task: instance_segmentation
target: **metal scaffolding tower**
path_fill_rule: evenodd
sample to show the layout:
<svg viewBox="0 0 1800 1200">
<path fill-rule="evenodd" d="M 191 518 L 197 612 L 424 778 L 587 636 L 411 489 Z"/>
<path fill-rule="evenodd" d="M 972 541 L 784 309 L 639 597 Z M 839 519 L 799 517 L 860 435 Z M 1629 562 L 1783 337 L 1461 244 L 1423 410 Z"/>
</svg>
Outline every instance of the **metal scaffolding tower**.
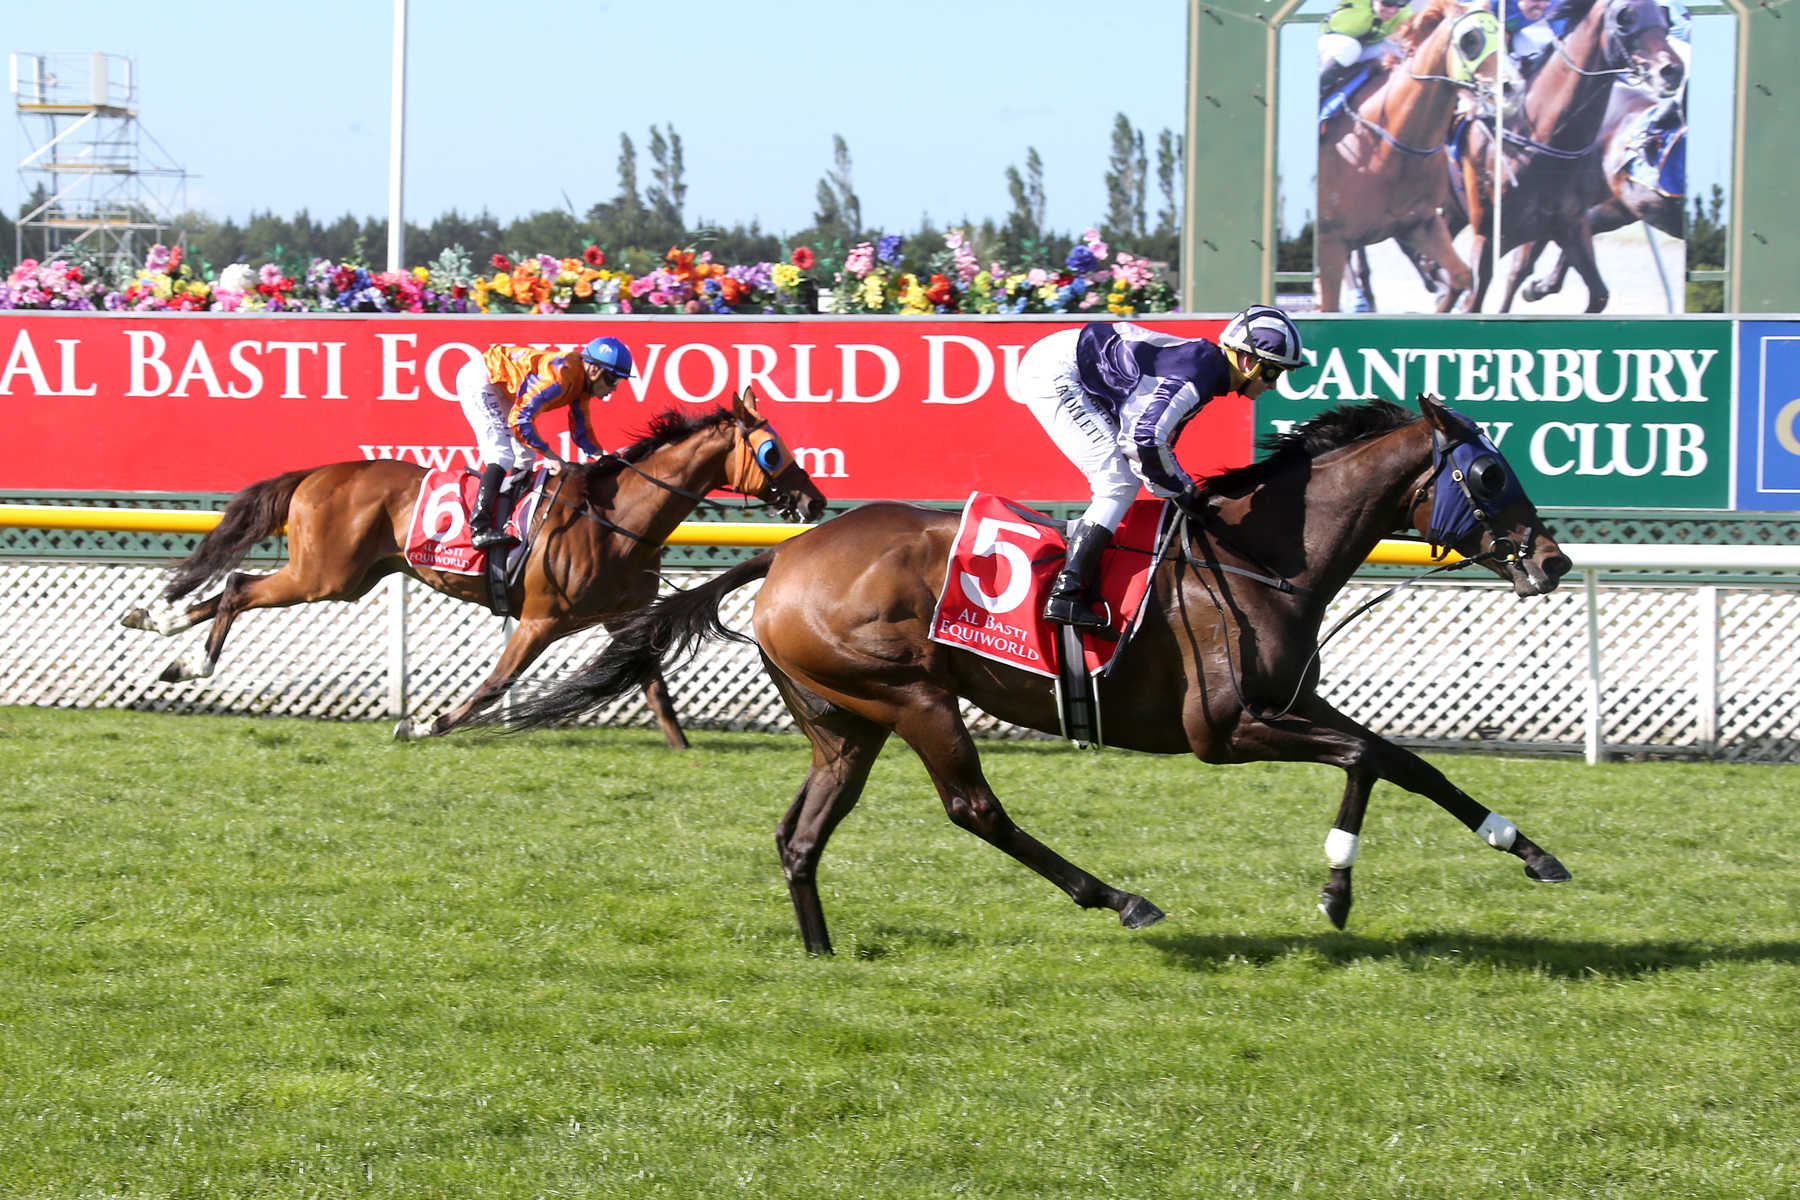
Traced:
<svg viewBox="0 0 1800 1200">
<path fill-rule="evenodd" d="M 184 205 L 186 173 L 139 123 L 133 59 L 98 53 L 11 54 L 10 81 L 26 153 L 19 163 L 20 184 L 28 206 L 17 223 L 15 254 L 45 258 L 79 246 L 116 264 L 136 266 Z"/>
</svg>

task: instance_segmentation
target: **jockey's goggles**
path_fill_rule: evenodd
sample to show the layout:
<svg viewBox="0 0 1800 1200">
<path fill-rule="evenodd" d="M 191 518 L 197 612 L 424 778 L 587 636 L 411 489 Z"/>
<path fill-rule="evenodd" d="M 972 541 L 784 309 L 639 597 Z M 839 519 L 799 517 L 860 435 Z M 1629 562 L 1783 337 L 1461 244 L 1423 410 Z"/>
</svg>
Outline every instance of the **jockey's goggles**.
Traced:
<svg viewBox="0 0 1800 1200">
<path fill-rule="evenodd" d="M 1259 377 L 1266 383 L 1273 385 L 1289 369 L 1283 365 L 1266 359 L 1257 358 L 1258 369 L 1254 377 Z"/>
</svg>

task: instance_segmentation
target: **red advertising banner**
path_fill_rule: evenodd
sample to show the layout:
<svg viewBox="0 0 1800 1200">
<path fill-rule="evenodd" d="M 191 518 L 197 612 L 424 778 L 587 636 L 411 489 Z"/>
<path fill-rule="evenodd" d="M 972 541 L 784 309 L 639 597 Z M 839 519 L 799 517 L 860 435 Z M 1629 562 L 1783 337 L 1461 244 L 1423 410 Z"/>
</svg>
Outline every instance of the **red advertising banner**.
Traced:
<svg viewBox="0 0 1800 1200">
<path fill-rule="evenodd" d="M 831 499 L 962 500 L 974 489 L 1036 501 L 1086 499 L 1086 485 L 1012 393 L 1020 356 L 1035 340 L 1079 322 L 969 318 L 856 318 L 298 316 L 0 313 L 0 407 L 18 449 L 0 462 L 0 489 L 229 491 L 288 469 L 387 456 L 441 468 L 475 462 L 476 444 L 453 393 L 458 369 L 496 342 L 572 347 L 605 333 L 630 346 L 640 375 L 593 408 L 598 438 L 610 450 L 630 443 L 662 408 L 721 405 L 745 385 Z M 1233 395 L 1212 403 L 1193 420 L 1178 447 L 1182 460 L 1197 475 L 1250 461 L 1251 405 Z M 1218 320 L 1153 320 L 1154 327 L 1186 336 L 1216 336 Z M 563 414 L 550 413 L 539 429 L 571 459 Z"/>
</svg>

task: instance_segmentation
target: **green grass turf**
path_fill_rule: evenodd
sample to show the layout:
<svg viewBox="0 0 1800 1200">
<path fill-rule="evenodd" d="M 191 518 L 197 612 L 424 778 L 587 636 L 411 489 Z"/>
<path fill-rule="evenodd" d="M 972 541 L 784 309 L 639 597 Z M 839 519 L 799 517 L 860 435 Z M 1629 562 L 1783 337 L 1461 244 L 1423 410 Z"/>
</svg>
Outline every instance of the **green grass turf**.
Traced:
<svg viewBox="0 0 1800 1200">
<path fill-rule="evenodd" d="M 770 834 L 806 767 L 800 738 L 700 733 L 687 755 L 643 731 L 580 732 L 396 746 L 378 726 L 9 709 L 0 713 L 0 1189 L 4 1197 L 887 1197 L 1440 1196 L 1774 1197 L 1800 1194 L 1800 998 L 1793 769 L 1445 757 L 1444 769 L 1570 865 L 1574 884 L 1539 886 L 1428 802 L 1383 785 L 1371 806 L 1350 933 L 1333 933 L 1314 909 L 1340 772 L 1278 764 L 1232 768 L 1038 743 L 983 745 L 989 776 L 1019 822 L 1078 863 L 1166 908 L 1167 923 L 1132 934 L 947 823 L 915 757 L 893 745 L 824 860 L 823 892 L 840 955 L 815 961 L 801 952 Z"/>
</svg>

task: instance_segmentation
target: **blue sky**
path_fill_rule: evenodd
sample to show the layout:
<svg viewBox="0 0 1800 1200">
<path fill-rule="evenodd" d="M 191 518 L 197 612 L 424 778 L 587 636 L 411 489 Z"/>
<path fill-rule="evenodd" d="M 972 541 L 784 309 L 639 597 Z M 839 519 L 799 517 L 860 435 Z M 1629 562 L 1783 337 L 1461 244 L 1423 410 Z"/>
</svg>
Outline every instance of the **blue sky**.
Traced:
<svg viewBox="0 0 1800 1200">
<path fill-rule="evenodd" d="M 891 229 L 913 228 L 925 212 L 937 220 L 1003 216 L 1010 206 L 1003 173 L 1034 145 L 1044 160 L 1049 223 L 1075 231 L 1100 219 L 1112 122 L 1120 110 L 1145 132 L 1152 159 L 1158 130 L 1183 126 L 1185 4 L 1170 0 L 1115 6 L 1055 0 L 916 1 L 902 6 L 865 0 L 795 0 L 778 4 L 687 0 L 626 2 L 411 0 L 406 213 L 424 221 L 451 207 L 509 217 L 571 203 L 579 210 L 616 194 L 620 132 L 633 136 L 646 178 L 648 126 L 672 123 L 685 143 L 689 220 L 751 221 L 778 232 L 807 226 L 836 132 L 847 138 L 866 222 Z M 117 53 L 136 59 L 143 126 L 189 171 L 188 206 L 241 220 L 253 209 L 386 215 L 391 7 L 389 0 L 312 0 L 299 4 L 188 0 L 181 4 L 7 0 L 4 51 Z M 19 175 L 5 171 L 0 200 L 13 213 L 22 197 Z"/>
</svg>

